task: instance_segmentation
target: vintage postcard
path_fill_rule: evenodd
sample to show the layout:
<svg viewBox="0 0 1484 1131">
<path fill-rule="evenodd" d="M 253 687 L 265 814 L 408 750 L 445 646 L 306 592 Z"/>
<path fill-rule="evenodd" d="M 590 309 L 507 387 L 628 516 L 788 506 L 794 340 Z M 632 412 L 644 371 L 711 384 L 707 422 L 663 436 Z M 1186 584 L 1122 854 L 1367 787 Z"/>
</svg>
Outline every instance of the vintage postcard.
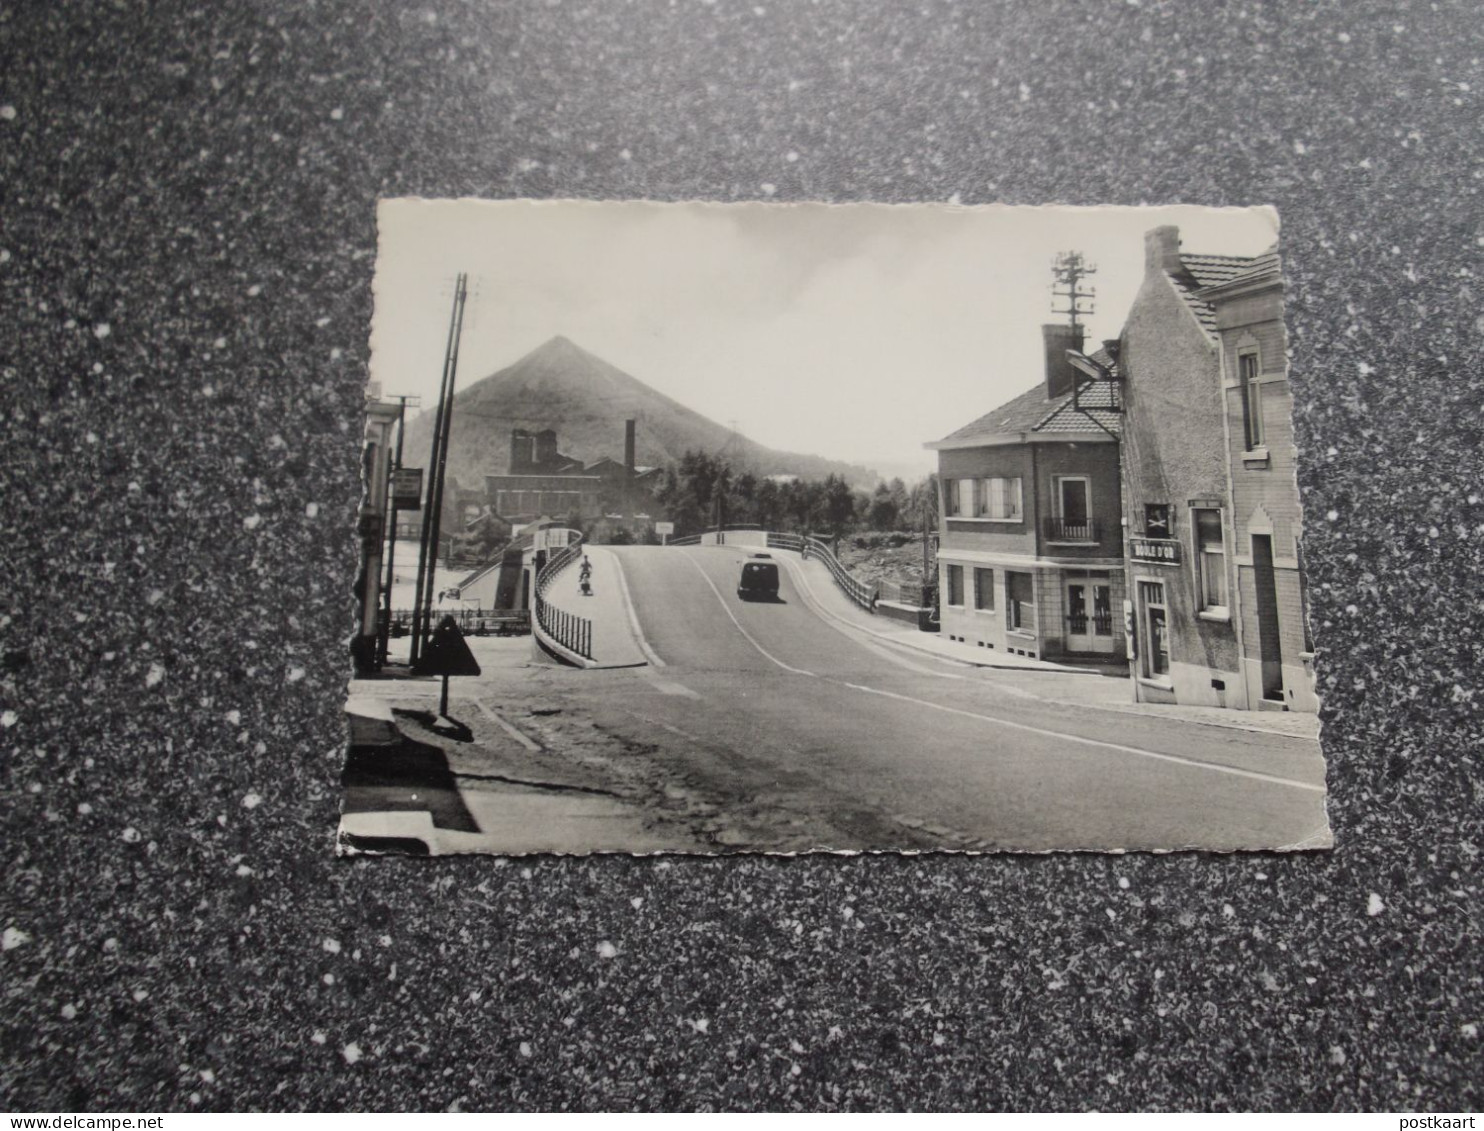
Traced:
<svg viewBox="0 0 1484 1131">
<path fill-rule="evenodd" d="M 1277 215 L 1270 209 L 1001 207 L 387 200 L 380 205 L 347 756 L 339 843 L 342 853 L 656 853 L 1314 849 L 1331 845 L 1302 557 Z"/>
</svg>

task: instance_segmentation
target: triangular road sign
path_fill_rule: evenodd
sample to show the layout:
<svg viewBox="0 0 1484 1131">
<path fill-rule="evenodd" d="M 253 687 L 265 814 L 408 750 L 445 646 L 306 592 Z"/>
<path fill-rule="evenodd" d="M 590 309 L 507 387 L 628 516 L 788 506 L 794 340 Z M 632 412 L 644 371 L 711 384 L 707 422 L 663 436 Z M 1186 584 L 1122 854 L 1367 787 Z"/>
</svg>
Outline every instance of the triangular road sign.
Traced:
<svg viewBox="0 0 1484 1131">
<path fill-rule="evenodd" d="M 445 615 L 413 668 L 414 675 L 465 676 L 477 676 L 481 674 L 481 668 L 465 641 L 452 615 Z"/>
</svg>

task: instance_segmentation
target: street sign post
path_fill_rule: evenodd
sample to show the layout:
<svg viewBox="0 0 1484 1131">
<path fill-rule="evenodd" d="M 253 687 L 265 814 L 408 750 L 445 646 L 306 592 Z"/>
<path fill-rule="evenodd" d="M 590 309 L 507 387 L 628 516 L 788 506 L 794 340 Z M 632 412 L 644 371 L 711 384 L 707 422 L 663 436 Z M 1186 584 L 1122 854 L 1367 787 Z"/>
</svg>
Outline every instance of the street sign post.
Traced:
<svg viewBox="0 0 1484 1131">
<path fill-rule="evenodd" d="M 433 675 L 442 676 L 440 715 L 446 718 L 448 710 L 448 680 L 450 676 L 477 676 L 481 674 L 480 666 L 470 650 L 453 617 L 445 615 L 411 669 L 414 675 Z"/>
<path fill-rule="evenodd" d="M 654 523 L 654 531 L 662 537 L 662 546 L 667 544 L 668 537 L 674 533 L 674 523 L 670 521 L 664 521 Z"/>
<path fill-rule="evenodd" d="M 421 501 L 423 482 L 423 468 L 401 468 L 393 471 L 391 489 L 393 505 L 399 510 L 417 511 L 421 509 Z"/>
</svg>

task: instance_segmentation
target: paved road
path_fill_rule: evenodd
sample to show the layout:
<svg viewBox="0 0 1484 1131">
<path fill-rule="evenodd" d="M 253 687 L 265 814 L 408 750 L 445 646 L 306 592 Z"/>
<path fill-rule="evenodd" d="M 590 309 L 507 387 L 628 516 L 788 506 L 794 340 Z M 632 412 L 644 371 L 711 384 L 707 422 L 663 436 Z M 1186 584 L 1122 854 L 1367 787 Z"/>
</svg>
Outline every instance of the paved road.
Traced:
<svg viewBox="0 0 1484 1131">
<path fill-rule="evenodd" d="M 976 670 L 884 646 L 830 614 L 840 595 L 786 553 L 778 553 L 784 580 L 778 603 L 741 602 L 734 586 L 745 551 L 728 548 L 611 548 L 652 665 L 635 673 L 574 673 L 569 686 L 606 726 L 666 735 L 687 745 L 689 781 L 713 795 L 744 791 L 753 807 L 781 809 L 809 843 L 838 849 L 989 846 L 1020 849 L 1316 846 L 1327 843 L 1322 761 L 1313 740 L 1046 702 L 1026 686 L 1036 675 Z"/>
</svg>

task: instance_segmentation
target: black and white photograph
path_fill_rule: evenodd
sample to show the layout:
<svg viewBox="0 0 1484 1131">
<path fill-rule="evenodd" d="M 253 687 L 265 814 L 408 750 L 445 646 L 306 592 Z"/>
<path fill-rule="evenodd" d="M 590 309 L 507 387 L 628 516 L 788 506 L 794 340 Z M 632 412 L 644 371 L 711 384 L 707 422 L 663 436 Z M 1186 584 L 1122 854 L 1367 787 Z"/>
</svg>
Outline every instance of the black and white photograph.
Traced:
<svg viewBox="0 0 1484 1131">
<path fill-rule="evenodd" d="M 1329 846 L 1286 363 L 1278 218 L 1271 209 L 1078 209 L 384 200 L 379 211 L 354 656 L 340 851 L 433 854 L 1316 849 Z"/>
</svg>

